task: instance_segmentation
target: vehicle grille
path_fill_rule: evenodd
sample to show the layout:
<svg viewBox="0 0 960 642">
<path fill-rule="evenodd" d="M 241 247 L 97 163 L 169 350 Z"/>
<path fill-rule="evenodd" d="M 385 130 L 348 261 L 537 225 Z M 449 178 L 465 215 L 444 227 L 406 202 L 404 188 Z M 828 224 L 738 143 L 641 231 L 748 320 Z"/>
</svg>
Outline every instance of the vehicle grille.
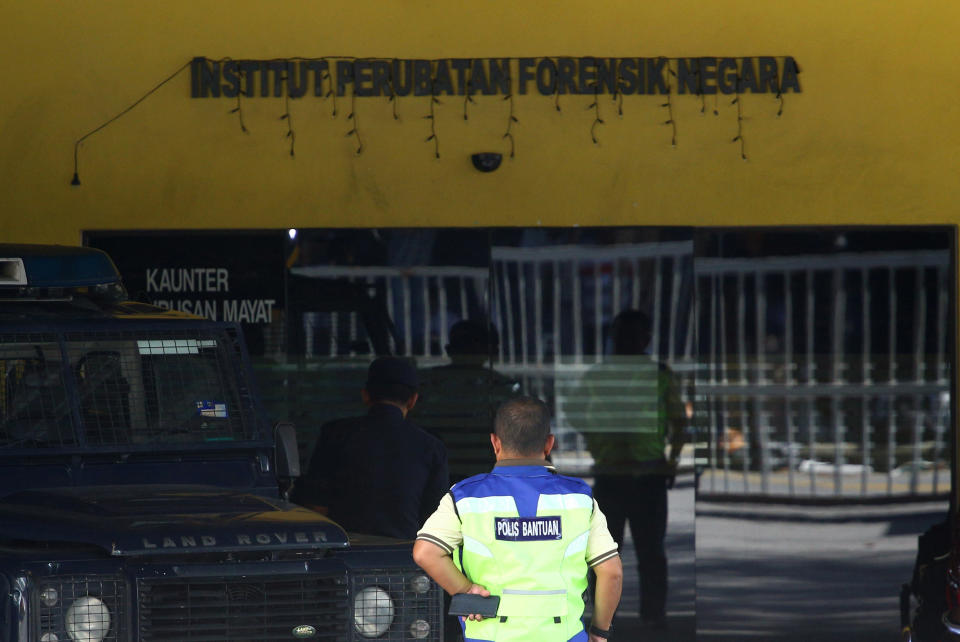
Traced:
<svg viewBox="0 0 960 642">
<path fill-rule="evenodd" d="M 179 642 L 292 640 L 294 627 L 309 625 L 317 631 L 312 640 L 342 640 L 346 638 L 349 610 L 346 576 L 308 577 L 299 576 L 287 578 L 198 578 L 167 580 L 140 580 L 138 593 L 140 639 L 144 641 L 174 641 Z"/>
</svg>

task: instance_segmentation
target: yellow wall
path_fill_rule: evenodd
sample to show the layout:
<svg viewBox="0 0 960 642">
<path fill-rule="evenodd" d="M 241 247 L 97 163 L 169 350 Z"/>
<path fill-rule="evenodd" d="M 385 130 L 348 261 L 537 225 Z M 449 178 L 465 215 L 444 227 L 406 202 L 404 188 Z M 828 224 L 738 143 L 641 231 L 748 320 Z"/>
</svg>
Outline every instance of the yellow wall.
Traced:
<svg viewBox="0 0 960 642">
<path fill-rule="evenodd" d="M 103 229 L 320 227 L 324 226 L 606 224 L 940 223 L 957 221 L 960 102 L 953 73 L 960 4 L 945 0 L 920 3 L 837 0 L 785 4 L 752 0 L 582 3 L 568 0 L 449 2 L 351 0 L 343 3 L 177 0 L 150 3 L 113 0 L 0 0 L 0 50 L 4 91 L 0 106 L 0 210 L 4 241 L 77 243 L 83 230 Z M 737 108 L 721 96 L 718 116 L 701 114 L 699 97 L 674 96 L 679 146 L 672 148 L 660 97 L 627 96 L 622 119 L 606 98 L 599 146 L 590 142 L 591 97 L 566 97 L 558 114 L 551 98 L 535 94 L 516 98 L 516 157 L 491 174 L 479 174 L 468 162 L 473 151 L 505 151 L 506 103 L 498 97 L 478 97 L 465 124 L 460 99 L 446 99 L 438 108 L 441 159 L 435 159 L 429 142 L 428 98 L 401 98 L 399 123 L 383 97 L 357 100 L 365 151 L 355 156 L 344 98 L 334 120 L 329 101 L 308 97 L 292 104 L 298 156 L 289 157 L 281 98 L 246 102 L 247 136 L 240 133 L 230 100 L 190 100 L 188 75 L 184 73 L 122 118 L 85 142 L 80 154 L 81 187 L 71 187 L 74 140 L 115 114 L 194 56 L 266 59 L 333 55 L 410 58 L 556 56 L 714 56 L 791 55 L 800 63 L 803 94 L 787 96 L 783 117 L 776 118 L 777 101 L 769 95 L 746 95 L 743 102 L 748 161 L 742 161 L 735 143 Z"/>
</svg>

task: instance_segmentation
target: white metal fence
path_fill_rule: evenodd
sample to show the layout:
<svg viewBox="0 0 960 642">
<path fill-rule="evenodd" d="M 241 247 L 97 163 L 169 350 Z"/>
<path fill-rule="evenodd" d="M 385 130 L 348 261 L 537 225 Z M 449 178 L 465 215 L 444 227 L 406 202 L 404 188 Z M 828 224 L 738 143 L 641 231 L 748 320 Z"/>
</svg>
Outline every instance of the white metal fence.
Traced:
<svg viewBox="0 0 960 642">
<path fill-rule="evenodd" d="M 561 453 L 573 470 L 585 470 L 591 463 L 582 438 L 570 425 L 564 413 L 565 401 L 585 371 L 604 357 L 605 329 L 616 314 L 627 307 L 648 311 L 653 319 L 652 354 L 676 372 L 686 401 L 691 403 L 704 470 L 701 492 L 842 496 L 936 494 L 949 489 L 950 398 L 950 257 L 947 251 L 863 253 L 736 259 L 694 258 L 692 241 L 595 246 L 493 247 L 491 268 L 435 267 L 402 268 L 317 266 L 293 269 L 300 276 L 358 282 L 380 297 L 393 324 L 392 349 L 428 366 L 443 360 L 449 327 L 457 320 L 487 313 L 501 335 L 492 367 L 520 380 L 524 391 L 549 400 L 554 405 Z M 303 315 L 308 357 L 352 355 L 365 334 L 356 312 Z M 322 347 L 312 335 L 323 329 Z"/>
<path fill-rule="evenodd" d="M 371 297 L 381 294 L 386 313 L 395 328 L 389 337 L 391 352 L 426 360 L 442 358 L 450 327 L 456 320 L 469 318 L 472 311 L 485 310 L 489 272 L 486 268 L 456 267 L 402 267 L 308 266 L 291 269 L 293 275 L 321 279 L 340 279 L 363 286 Z M 326 313 L 307 312 L 302 321 L 306 338 L 306 357 L 340 355 L 355 356 L 357 342 L 363 343 L 367 338 L 358 311 L 333 311 Z M 325 340 L 323 346 L 317 345 L 316 336 L 322 329 Z"/>
<path fill-rule="evenodd" d="M 653 323 L 652 350 L 657 357 L 669 362 L 689 360 L 694 352 L 692 271 L 693 241 L 592 246 L 492 247 L 492 318 L 500 324 L 502 336 L 497 365 L 512 367 L 539 367 L 549 363 L 595 363 L 601 361 L 604 353 L 604 327 L 622 310 L 629 308 L 650 311 Z"/>
<path fill-rule="evenodd" d="M 950 285 L 950 257 L 947 251 L 840 254 L 747 259 L 697 259 L 696 264 L 701 342 L 699 375 L 696 388 L 709 465 L 700 489 L 706 492 L 849 496 L 940 493 L 949 490 L 950 362 L 948 353 Z"/>
<path fill-rule="evenodd" d="M 492 247 L 491 316 L 503 335 L 494 367 L 521 380 L 523 390 L 548 400 L 553 405 L 558 448 L 554 458 L 566 471 L 588 473 L 592 461 L 583 437 L 573 427 L 567 417 L 567 400 L 575 396 L 582 376 L 590 367 L 602 361 L 605 353 L 605 331 L 614 317 L 624 309 L 639 309 L 649 312 L 654 326 L 650 352 L 673 367 L 681 377 L 691 379 L 695 348 L 692 241 L 594 246 Z"/>
</svg>

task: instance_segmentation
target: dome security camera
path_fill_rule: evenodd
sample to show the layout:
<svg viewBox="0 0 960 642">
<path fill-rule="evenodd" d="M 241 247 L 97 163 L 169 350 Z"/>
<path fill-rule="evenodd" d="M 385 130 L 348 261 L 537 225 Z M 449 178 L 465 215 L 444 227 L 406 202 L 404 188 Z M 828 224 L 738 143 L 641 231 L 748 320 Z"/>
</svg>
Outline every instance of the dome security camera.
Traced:
<svg viewBox="0 0 960 642">
<path fill-rule="evenodd" d="M 494 171 L 500 166 L 502 158 L 502 154 L 498 153 L 474 153 L 471 157 L 474 167 L 480 171 L 486 173 Z"/>
</svg>

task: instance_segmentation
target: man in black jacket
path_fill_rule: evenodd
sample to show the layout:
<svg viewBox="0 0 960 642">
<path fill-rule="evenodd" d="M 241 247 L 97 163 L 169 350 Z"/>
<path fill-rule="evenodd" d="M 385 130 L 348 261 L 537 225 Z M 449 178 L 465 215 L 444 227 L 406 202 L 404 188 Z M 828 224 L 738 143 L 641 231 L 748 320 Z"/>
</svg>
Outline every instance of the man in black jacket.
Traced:
<svg viewBox="0 0 960 642">
<path fill-rule="evenodd" d="M 300 479 L 294 492 L 294 501 L 322 512 L 349 531 L 408 539 L 414 539 L 419 528 L 450 487 L 446 451 L 440 441 L 405 418 L 418 400 L 416 370 L 408 361 L 393 357 L 380 357 L 370 365 L 362 397 L 369 410 L 365 416 L 334 420 L 322 426 L 305 476 Z"/>
</svg>

